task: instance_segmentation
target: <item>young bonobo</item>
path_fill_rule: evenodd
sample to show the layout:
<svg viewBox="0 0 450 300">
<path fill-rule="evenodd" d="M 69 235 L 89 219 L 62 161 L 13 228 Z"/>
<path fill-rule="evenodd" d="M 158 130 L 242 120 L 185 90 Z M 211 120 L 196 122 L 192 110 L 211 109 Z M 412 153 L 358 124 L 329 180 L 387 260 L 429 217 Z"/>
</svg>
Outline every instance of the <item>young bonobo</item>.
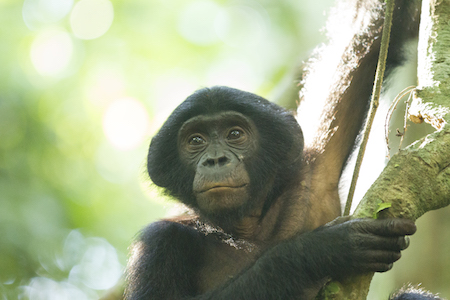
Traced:
<svg viewBox="0 0 450 300">
<path fill-rule="evenodd" d="M 151 142 L 148 157 L 148 172 L 153 182 L 194 211 L 193 215 L 155 222 L 144 229 L 134 246 L 128 269 L 126 299 L 312 299 L 327 280 L 365 272 L 382 272 L 390 270 L 408 244 L 406 236 L 414 233 L 416 229 L 412 221 L 401 219 L 375 220 L 370 219 L 340 220 L 324 225 L 341 214 L 338 192 L 339 178 L 359 132 L 368 106 L 378 56 L 382 13 L 378 1 L 354 2 L 358 15 L 369 12 L 371 20 L 355 36 L 343 55 L 342 66 L 349 62 L 345 58 L 350 54 L 356 61 L 355 67 L 341 69 L 337 71 L 342 80 L 331 87 L 323 116 L 328 116 L 327 125 L 319 135 L 323 137 L 317 144 L 304 147 L 302 131 L 292 113 L 254 94 L 226 87 L 205 88 L 196 92 L 177 107 Z M 394 31 L 388 61 L 391 67 L 401 62 L 402 45 L 407 37 L 417 30 L 416 9 L 410 7 L 414 1 L 399 1 L 393 26 Z"/>
</svg>

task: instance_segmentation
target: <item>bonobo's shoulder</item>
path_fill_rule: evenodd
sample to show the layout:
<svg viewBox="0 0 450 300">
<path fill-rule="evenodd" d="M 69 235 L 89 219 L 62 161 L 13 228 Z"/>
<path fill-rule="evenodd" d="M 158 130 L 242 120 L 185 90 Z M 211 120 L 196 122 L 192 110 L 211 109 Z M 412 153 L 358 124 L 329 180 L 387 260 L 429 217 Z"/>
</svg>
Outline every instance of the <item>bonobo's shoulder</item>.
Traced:
<svg viewBox="0 0 450 300">
<path fill-rule="evenodd" d="M 161 220 L 150 224 L 142 230 L 140 235 L 139 240 L 147 244 L 151 244 L 155 245 L 162 244 L 170 244 L 174 245 L 179 244 L 187 245 L 197 242 L 201 242 L 201 234 L 192 226 L 188 223 L 183 222 L 179 222 L 171 220 Z"/>
</svg>

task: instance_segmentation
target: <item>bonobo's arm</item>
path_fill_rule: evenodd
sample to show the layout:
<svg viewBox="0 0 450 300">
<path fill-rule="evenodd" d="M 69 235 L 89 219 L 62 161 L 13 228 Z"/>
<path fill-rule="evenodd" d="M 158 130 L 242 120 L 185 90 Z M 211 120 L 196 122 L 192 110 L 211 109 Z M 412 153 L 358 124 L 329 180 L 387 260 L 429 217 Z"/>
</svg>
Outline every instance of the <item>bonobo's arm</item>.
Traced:
<svg viewBox="0 0 450 300">
<path fill-rule="evenodd" d="M 255 263 L 221 286 L 202 295 L 196 295 L 196 276 L 200 263 L 202 239 L 201 234 L 192 229 L 179 224 L 167 222 L 145 232 L 141 239 L 141 251 L 139 261 L 135 261 L 131 266 L 127 299 L 224 299 L 294 299 L 313 288 L 318 288 L 318 284 L 327 278 L 335 278 L 359 272 L 383 272 L 389 270 L 394 262 L 400 258 L 400 251 L 408 246 L 404 236 L 414 234 L 416 228 L 412 221 L 401 219 L 375 220 L 366 219 L 358 219 L 335 225 L 325 226 L 282 242 L 268 249 L 257 259 Z"/>
<path fill-rule="evenodd" d="M 125 299 L 150 299 L 154 300 L 165 299 L 183 299 L 188 296 L 194 296 L 196 292 L 195 274 L 198 272 L 198 268 L 201 264 L 203 238 L 205 237 L 194 229 L 174 222 L 164 221 L 160 221 L 151 224 L 142 231 L 139 240 L 133 246 L 132 252 L 127 267 L 127 280 L 128 282 L 125 293 Z"/>
<path fill-rule="evenodd" d="M 318 58 L 314 57 L 309 73 L 304 80 L 305 87 L 301 92 L 302 97 L 299 112 L 299 121 L 307 137 L 307 132 L 318 127 L 320 141 L 315 147 L 325 147 L 317 151 L 323 154 L 318 159 L 328 162 L 323 166 L 325 171 L 320 174 L 320 178 L 328 178 L 327 182 L 333 182 L 338 180 L 349 155 L 354 149 L 354 142 L 362 127 L 369 107 L 370 97 L 372 93 L 381 40 L 381 29 L 384 19 L 383 1 L 377 0 L 350 0 L 345 2 L 328 20 L 328 28 L 331 39 L 327 47 L 323 47 Z M 406 57 L 404 46 L 407 41 L 416 36 L 418 32 L 420 1 L 414 0 L 396 0 L 396 4 L 393 19 L 386 69 L 385 78 L 389 75 L 390 71 L 405 61 Z M 323 106 L 323 111 L 317 110 L 323 116 L 315 121 L 310 117 L 315 113 L 314 109 Z M 326 131 L 329 131 L 329 141 L 324 144 L 323 139 Z"/>
</svg>

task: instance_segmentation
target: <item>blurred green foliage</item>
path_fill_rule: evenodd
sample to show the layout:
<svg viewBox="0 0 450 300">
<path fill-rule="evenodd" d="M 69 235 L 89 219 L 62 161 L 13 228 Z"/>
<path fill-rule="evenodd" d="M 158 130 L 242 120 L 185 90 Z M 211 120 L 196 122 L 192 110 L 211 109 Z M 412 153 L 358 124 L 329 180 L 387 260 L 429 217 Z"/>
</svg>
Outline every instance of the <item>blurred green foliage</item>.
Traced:
<svg viewBox="0 0 450 300">
<path fill-rule="evenodd" d="M 278 99 L 287 83 L 292 83 L 299 61 L 307 58 L 312 48 L 325 38 L 317 32 L 325 23 L 327 6 L 333 1 L 255 0 L 37 0 L 0 0 L 0 166 L 0 294 L 3 299 L 96 299 L 119 281 L 126 263 L 127 249 L 139 229 L 158 218 L 164 217 L 172 207 L 150 183 L 145 172 L 145 156 L 150 139 L 171 111 L 188 95 L 200 87 L 214 85 L 228 85 L 257 93 L 270 99 Z M 443 270 L 450 262 L 441 256 L 441 272 L 437 281 L 426 275 L 436 285 L 427 287 L 444 289 L 442 284 L 449 274 Z M 404 275 L 389 278 L 389 290 L 404 281 Z M 435 247 L 448 248 L 450 237 Z"/>
<path fill-rule="evenodd" d="M 137 0 L 128 1 L 118 0 L 0 0 L 0 181 L 0 293 L 4 299 L 95 299 L 119 280 L 126 262 L 127 248 L 135 235 L 145 224 L 166 215 L 172 204 L 164 202 L 145 174 L 145 156 L 150 138 L 173 108 L 198 87 L 216 84 L 229 85 L 269 96 L 277 93 L 274 87 L 291 74 L 299 57 L 306 58 L 313 46 L 323 38 L 316 34 L 326 18 L 322 13 L 330 0 L 319 5 L 286 0 L 247 1 Z"/>
</svg>

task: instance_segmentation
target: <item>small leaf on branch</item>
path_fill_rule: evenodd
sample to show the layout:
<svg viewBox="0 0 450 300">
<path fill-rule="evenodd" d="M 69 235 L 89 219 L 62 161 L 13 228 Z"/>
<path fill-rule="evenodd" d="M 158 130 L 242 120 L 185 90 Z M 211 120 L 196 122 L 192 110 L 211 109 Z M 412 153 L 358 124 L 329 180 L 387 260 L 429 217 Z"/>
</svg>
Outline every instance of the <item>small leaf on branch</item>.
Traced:
<svg viewBox="0 0 450 300">
<path fill-rule="evenodd" d="M 378 219 L 379 215 L 380 212 L 391 207 L 392 205 L 392 203 L 387 203 L 381 202 L 377 204 L 377 207 L 374 213 L 373 212 L 373 217 L 374 219 Z"/>
</svg>

